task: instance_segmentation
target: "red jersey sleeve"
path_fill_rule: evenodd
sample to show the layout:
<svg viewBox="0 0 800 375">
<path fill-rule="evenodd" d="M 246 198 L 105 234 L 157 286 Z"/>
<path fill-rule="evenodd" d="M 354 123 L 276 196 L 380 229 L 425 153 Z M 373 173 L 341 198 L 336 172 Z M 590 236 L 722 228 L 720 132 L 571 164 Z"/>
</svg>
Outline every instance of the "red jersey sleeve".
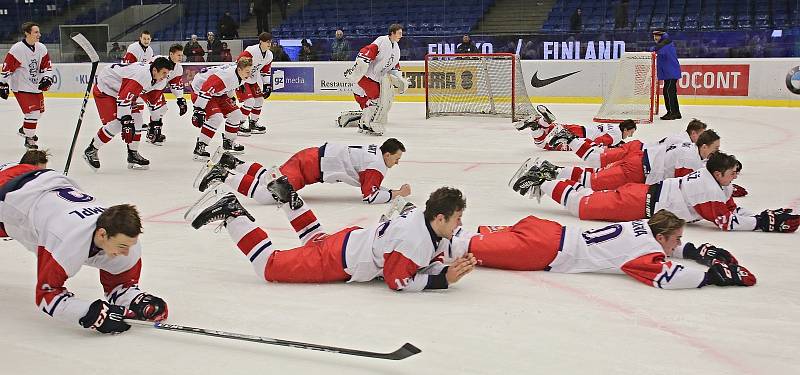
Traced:
<svg viewBox="0 0 800 375">
<path fill-rule="evenodd" d="M 682 265 L 666 260 L 664 253 L 652 253 L 638 257 L 627 262 L 621 267 L 622 271 L 637 280 L 647 285 L 663 289 L 679 289 L 696 288 L 701 287 L 705 276 L 705 272 L 698 270 L 687 268 Z"/>
<path fill-rule="evenodd" d="M 130 52 L 126 52 L 122 59 L 122 63 L 125 63 L 129 64 L 134 63 L 138 61 L 138 59 L 135 55 Z"/>
<path fill-rule="evenodd" d="M 375 59 L 379 51 L 378 50 L 378 46 L 375 44 L 369 44 L 361 49 L 359 52 L 358 56 L 367 60 L 371 62 L 371 61 Z"/>
<path fill-rule="evenodd" d="M 50 54 L 45 54 L 42 59 L 40 63 L 40 72 L 44 72 L 52 69 L 51 62 L 49 55 Z"/>
<path fill-rule="evenodd" d="M 732 198 L 725 203 L 717 201 L 704 202 L 693 206 L 694 210 L 704 219 L 711 222 L 724 231 L 745 230 L 754 230 L 756 225 L 756 221 L 755 217 L 738 215 L 736 212 L 736 206 Z"/>
<path fill-rule="evenodd" d="M 127 78 L 123 78 L 119 93 L 117 99 L 117 113 L 118 119 L 126 115 L 130 115 L 132 111 L 132 106 L 138 96 L 140 96 L 143 90 L 142 85 L 136 80 Z"/>
<path fill-rule="evenodd" d="M 381 184 L 384 177 L 383 174 L 376 170 L 372 169 L 367 169 L 359 173 L 359 180 L 361 187 L 363 201 L 370 204 L 377 203 L 386 203 L 392 200 L 392 194 L 390 190 L 381 187 Z"/>
<path fill-rule="evenodd" d="M 10 75 L 18 68 L 20 67 L 20 63 L 12 53 L 7 53 L 2 67 L 2 78 L 0 81 L 5 82 Z"/>
</svg>

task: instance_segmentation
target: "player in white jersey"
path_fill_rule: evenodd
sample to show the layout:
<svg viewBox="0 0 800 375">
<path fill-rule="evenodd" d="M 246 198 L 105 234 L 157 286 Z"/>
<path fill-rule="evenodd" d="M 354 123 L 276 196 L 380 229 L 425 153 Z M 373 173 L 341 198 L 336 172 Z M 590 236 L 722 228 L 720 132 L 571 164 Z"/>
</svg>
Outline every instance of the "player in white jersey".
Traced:
<svg viewBox="0 0 800 375">
<path fill-rule="evenodd" d="M 242 161 L 227 153 L 218 153 L 207 165 L 202 168 L 195 182 L 195 186 L 202 192 L 218 183 L 223 182 L 236 191 L 253 199 L 262 204 L 274 204 L 278 203 L 266 188 L 267 184 L 280 175 L 286 176 L 293 189 L 298 191 L 307 185 L 321 182 L 328 183 L 343 183 L 360 188 L 363 202 L 370 204 L 388 203 L 397 197 L 404 197 L 411 194 L 410 184 L 404 184 L 398 189 L 389 189 L 381 186 L 389 169 L 399 164 L 401 158 L 406 149 L 400 141 L 394 138 L 388 138 L 380 147 L 376 144 L 364 145 L 350 145 L 327 143 L 319 147 L 313 147 L 302 150 L 295 154 L 279 168 L 268 169 L 258 163 Z"/>
<path fill-rule="evenodd" d="M 241 57 L 236 62 L 205 68 L 194 76 L 192 83 L 192 99 L 194 106 L 192 124 L 200 129 L 200 135 L 197 140 L 193 154 L 195 160 L 207 160 L 210 155 L 205 149 L 210 143 L 218 128 L 224 123 L 223 144 L 223 149 L 233 153 L 243 153 L 245 148 L 235 142 L 240 124 L 245 120 L 233 97 L 234 91 L 244 83 L 250 76 L 253 70 L 253 63 L 252 59 Z"/>
<path fill-rule="evenodd" d="M 109 65 L 98 73 L 96 82 L 93 88 L 93 95 L 98 111 L 103 126 L 98 131 L 84 152 L 84 159 L 95 172 L 101 167 L 98 154 L 99 148 L 111 141 L 116 134 L 122 132 L 123 141 L 127 143 L 128 157 L 128 169 L 149 169 L 149 161 L 141 156 L 138 152 L 138 147 L 144 128 L 143 123 L 134 121 L 133 114 L 137 99 L 146 92 L 151 90 L 166 78 L 175 64 L 167 58 L 161 57 L 150 63 L 118 64 Z"/>
<path fill-rule="evenodd" d="M 582 149 L 593 147 L 604 149 L 617 147 L 622 144 L 625 139 L 632 137 L 637 129 L 636 123 L 632 120 L 625 120 L 618 124 L 599 124 L 587 126 L 580 125 L 556 124 L 545 139 L 544 144 L 546 150 L 568 151 L 573 150 L 577 153 Z"/>
<path fill-rule="evenodd" d="M 169 49 L 169 56 L 157 56 L 154 58 L 163 57 L 167 58 L 175 64 L 175 66 L 164 80 L 159 83 L 151 90 L 143 94 L 142 97 L 147 104 L 150 112 L 150 121 L 147 128 L 147 141 L 155 145 L 160 146 L 165 142 L 166 138 L 162 133 L 163 121 L 163 117 L 167 110 L 166 101 L 163 91 L 169 86 L 170 91 L 176 98 L 176 102 L 179 109 L 179 115 L 182 116 L 189 110 L 184 95 L 183 72 L 181 64 L 183 57 L 183 46 L 180 44 L 173 44 Z M 136 112 L 138 116 L 141 116 L 141 112 Z M 141 118 L 137 120 L 143 122 Z"/>
<path fill-rule="evenodd" d="M 253 63 L 253 71 L 251 75 L 240 88 L 236 90 L 236 95 L 239 101 L 242 102 L 241 110 L 243 115 L 247 121 L 247 126 L 240 126 L 239 135 L 244 136 L 248 136 L 251 134 L 264 134 L 267 128 L 258 124 L 264 101 L 270 96 L 272 91 L 271 64 L 273 60 L 273 55 L 270 49 L 272 44 L 272 34 L 268 32 L 262 32 L 259 36 L 259 43 L 249 46 L 242 51 L 238 58 L 244 57 L 252 59 Z"/>
<path fill-rule="evenodd" d="M 207 208 L 203 208 L 204 197 L 185 215 L 195 229 L 213 222 L 222 221 L 233 241 L 248 259 L 259 278 L 267 281 L 305 283 L 338 282 L 366 282 L 381 276 L 390 289 L 400 291 L 421 291 L 427 289 L 446 289 L 474 268 L 475 260 L 469 253 L 460 257 L 448 266 L 444 262 L 455 229 L 461 225 L 461 217 L 467 203 L 458 189 L 443 187 L 431 194 L 424 209 L 412 209 L 393 219 L 368 228 L 350 227 L 327 235 L 314 214 L 292 188 L 285 176 L 271 182 L 268 188 L 283 203 L 283 208 L 302 243 L 300 247 L 288 250 L 276 250 L 266 231 L 256 225 L 253 218 L 241 205 L 232 193 L 228 193 Z"/>
<path fill-rule="evenodd" d="M 403 27 L 398 24 L 393 24 L 389 27 L 388 34 L 377 38 L 370 44 L 360 50 L 353 66 L 344 73 L 345 77 L 354 83 L 353 90 L 355 99 L 361 108 L 362 112 L 354 111 L 346 112 L 339 116 L 338 122 L 339 126 L 344 127 L 357 121 L 360 130 L 373 135 L 382 135 L 384 131 L 383 127 L 393 99 L 393 87 L 397 87 L 402 95 L 408 87 L 409 83 L 402 75 L 399 62 L 400 56 L 400 51 L 398 43 L 403 36 Z"/>
<path fill-rule="evenodd" d="M 43 92 L 49 90 L 54 81 L 50 58 L 45 45 L 39 42 L 41 35 L 38 23 L 26 22 L 21 28 L 25 36 L 23 40 L 14 44 L 6 55 L 0 76 L 0 98 L 7 99 L 12 90 L 24 116 L 22 127 L 18 129 L 18 134 L 25 138 L 24 144 L 27 149 L 36 149 L 38 138 L 36 132 L 38 121 L 45 110 Z"/>
<path fill-rule="evenodd" d="M 754 230 L 786 232 L 795 232 L 800 224 L 800 216 L 792 214 L 790 209 L 766 210 L 757 215 L 750 213 L 736 205 L 732 197 L 733 187 L 732 181 L 737 177 L 741 169 L 741 164 L 733 156 L 717 151 L 709 157 L 705 167 L 679 178 L 669 178 L 654 184 L 629 183 L 615 190 L 595 191 L 583 187 L 574 181 L 566 180 L 545 181 L 541 186 L 541 194 L 549 196 L 558 203 L 564 205 L 570 213 L 584 220 L 622 221 L 648 218 L 655 212 L 665 208 L 687 222 L 695 222 L 705 219 L 725 231 L 750 231 Z"/>
<path fill-rule="evenodd" d="M 588 230 L 530 216 L 509 227 L 485 226 L 479 227 L 479 235 L 456 233 L 451 250 L 456 257 L 467 250 L 475 256 L 479 266 L 521 271 L 546 271 L 564 273 L 583 273 L 587 272 L 625 274 L 647 285 L 662 289 L 679 289 L 698 288 L 709 285 L 726 286 L 753 286 L 756 282 L 756 277 L 736 260 L 727 250 L 708 244 L 696 246 L 691 243 L 680 246 L 685 222 L 666 210 L 661 210 L 647 221 L 641 220 L 615 223 L 598 229 Z M 691 259 L 709 267 L 706 271 L 685 267 L 666 258 L 668 257 Z"/>
<path fill-rule="evenodd" d="M 57 319 L 103 333 L 118 333 L 126 331 L 130 326 L 124 322 L 124 318 L 157 321 L 167 319 L 168 309 L 164 300 L 141 290 L 138 286 L 141 269 L 141 246 L 137 243 L 141 230 L 141 221 L 136 208 L 128 204 L 106 207 L 81 190 L 74 181 L 60 173 L 28 164 L 22 164 L 0 172 L 0 181 L 7 181 L 0 186 L 0 219 L 8 235 L 37 256 L 37 274 L 35 300 L 39 310 Z M 78 298 L 65 287 L 66 280 L 75 275 L 83 265 L 99 268 L 105 299 L 89 301 Z"/>
<path fill-rule="evenodd" d="M 128 47 L 126 53 L 123 57 L 121 62 L 123 63 L 130 64 L 140 62 L 148 63 L 152 61 L 154 57 L 154 53 L 153 49 L 150 45 L 152 38 L 150 32 L 145 30 L 141 32 L 140 36 L 137 43 L 131 43 Z"/>
</svg>

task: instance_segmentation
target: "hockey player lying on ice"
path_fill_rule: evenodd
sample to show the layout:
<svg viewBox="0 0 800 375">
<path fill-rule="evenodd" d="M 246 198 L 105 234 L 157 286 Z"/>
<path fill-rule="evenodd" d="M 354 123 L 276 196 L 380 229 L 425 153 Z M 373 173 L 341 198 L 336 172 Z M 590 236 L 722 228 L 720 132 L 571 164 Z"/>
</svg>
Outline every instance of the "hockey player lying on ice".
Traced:
<svg viewBox="0 0 800 375">
<path fill-rule="evenodd" d="M 404 197 L 411 194 L 410 184 L 403 184 L 400 189 L 392 190 L 380 186 L 389 169 L 398 164 L 406 149 L 403 144 L 395 138 L 389 138 L 379 148 L 376 144 L 366 145 L 348 145 L 327 143 L 319 147 L 313 147 L 302 150 L 295 154 L 279 168 L 279 172 L 287 177 L 294 190 L 299 190 L 307 185 L 320 182 L 334 183 L 341 182 L 361 188 L 362 200 L 366 203 L 386 203 L 399 196 Z M 258 163 L 245 162 L 236 158 L 229 153 L 222 153 L 218 151 L 207 165 L 202 168 L 195 181 L 195 186 L 202 192 L 217 183 L 223 182 L 240 193 L 254 199 L 261 204 L 277 204 L 266 187 L 278 174 L 274 167 L 268 170 Z"/>
<path fill-rule="evenodd" d="M 514 123 L 515 128 L 520 131 L 531 128 L 534 144 L 546 150 L 562 151 L 577 150 L 577 146 L 585 142 L 602 148 L 611 147 L 616 147 L 624 143 L 623 140 L 632 137 L 638 127 L 633 120 L 626 120 L 619 124 L 597 124 L 586 126 L 574 124 L 556 123 L 554 115 L 543 105 L 536 105 L 536 113 L 524 120 Z M 580 140 L 582 143 L 571 143 L 575 139 Z"/>
<path fill-rule="evenodd" d="M 37 256 L 37 274 L 35 300 L 39 310 L 57 319 L 103 333 L 121 333 L 131 328 L 123 319 L 133 319 L 159 321 L 167 318 L 168 310 L 164 300 L 139 289 L 138 284 L 141 271 L 141 246 L 137 243 L 141 231 L 141 220 L 135 207 L 127 204 L 106 207 L 82 191 L 73 180 L 53 170 L 45 169 L 46 158 L 45 154 L 35 158 L 34 165 L 22 163 L 0 171 L 0 227 L 12 238 Z M 83 265 L 99 268 L 105 299 L 90 301 L 79 299 L 66 289 L 65 282 L 77 273 Z"/>
<path fill-rule="evenodd" d="M 461 217 L 467 204 L 459 190 L 446 187 L 440 188 L 431 194 L 424 209 L 410 209 L 398 217 L 368 228 L 349 227 L 330 234 L 326 233 L 311 210 L 292 188 L 287 177 L 283 176 L 267 185 L 269 190 L 281 204 L 302 243 L 301 247 L 279 251 L 272 243 L 267 232 L 256 225 L 253 218 L 241 205 L 232 193 L 226 193 L 210 206 L 204 207 L 204 203 L 215 197 L 214 190 L 210 191 L 187 212 L 186 217 L 196 229 L 213 222 L 221 221 L 237 247 L 250 262 L 257 276 L 265 281 L 304 283 L 341 282 L 366 282 L 381 276 L 389 288 L 400 291 L 420 291 L 426 289 L 445 289 L 475 268 L 475 259 L 467 253 L 445 266 L 445 256 L 455 229 L 461 225 Z"/>
<path fill-rule="evenodd" d="M 800 216 L 792 214 L 790 209 L 765 210 L 757 215 L 748 212 L 737 206 L 732 197 L 732 181 L 737 178 L 742 166 L 733 155 L 717 152 L 710 155 L 705 167 L 679 178 L 670 178 L 654 184 L 628 183 L 615 190 L 597 191 L 586 188 L 574 181 L 554 178 L 555 172 L 547 165 L 535 165 L 514 183 L 514 189 L 522 195 L 530 194 L 538 199 L 543 195 L 551 196 L 556 202 L 565 206 L 570 213 L 584 220 L 600 220 L 613 221 L 643 219 L 662 209 L 669 210 L 688 223 L 705 219 L 725 231 L 738 230 L 742 231 L 761 230 L 767 232 L 795 232 L 800 224 Z"/>
</svg>

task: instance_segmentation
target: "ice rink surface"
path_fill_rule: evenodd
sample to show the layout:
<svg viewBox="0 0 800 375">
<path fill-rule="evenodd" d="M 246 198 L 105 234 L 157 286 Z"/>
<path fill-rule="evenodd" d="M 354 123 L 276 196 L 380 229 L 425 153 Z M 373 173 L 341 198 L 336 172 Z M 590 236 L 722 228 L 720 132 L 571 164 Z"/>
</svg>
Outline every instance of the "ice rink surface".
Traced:
<svg viewBox="0 0 800 375">
<path fill-rule="evenodd" d="M 126 170 L 124 146 L 118 138 L 100 151 L 102 170 L 94 174 L 80 156 L 100 124 L 94 105 L 90 100 L 70 173 L 87 192 L 106 204 L 136 203 L 144 219 L 142 288 L 168 300 L 172 323 L 374 351 L 390 351 L 409 341 L 423 352 L 400 363 L 233 341 L 134 327 L 123 335 L 104 336 L 49 318 L 34 306 L 36 258 L 13 241 L 0 242 L 0 373 L 7 374 L 251 374 L 255 373 L 350 374 L 613 374 L 800 374 L 800 287 L 797 279 L 800 234 L 719 231 L 709 223 L 689 224 L 683 240 L 698 243 L 709 242 L 728 249 L 759 278 L 756 286 L 667 291 L 646 286 L 624 275 L 521 272 L 478 269 L 444 292 L 395 293 L 378 281 L 360 284 L 292 285 L 261 282 L 224 231 L 216 234 L 210 226 L 197 232 L 181 220 L 186 207 L 200 195 L 190 186 L 200 164 L 190 158 L 198 131 L 190 125 L 190 114 L 179 118 L 174 101 L 170 101 L 164 129 L 168 141 L 162 148 L 143 143 L 139 151 L 153 163 L 148 171 Z M 339 111 L 356 107 L 354 103 L 267 101 L 264 111 L 269 133 L 240 139 L 247 149 L 242 158 L 279 165 L 297 150 L 326 142 L 379 143 L 388 136 L 400 139 L 408 148 L 399 165 L 391 170 L 383 186 L 394 188 L 410 182 L 413 192 L 410 200 L 422 206 L 430 192 L 443 185 L 459 187 L 467 198 L 464 226 L 509 225 L 530 214 L 589 229 L 606 225 L 598 222 L 580 222 L 551 200 L 536 201 L 521 197 L 505 185 L 520 163 L 533 154 L 564 164 L 581 162 L 572 152 L 544 152 L 534 147 L 527 132 L 516 132 L 507 118 L 451 117 L 425 120 L 423 103 L 396 103 L 392 110 L 386 137 L 371 137 L 331 125 Z M 737 182 L 751 192 L 736 203 L 756 213 L 767 208 L 800 207 L 800 150 L 800 109 L 776 108 L 682 106 L 684 119 L 640 126 L 635 138 L 650 140 L 682 131 L 692 116 L 704 120 L 722 136 L 722 150 L 737 155 L 745 167 Z M 362 204 L 358 189 L 342 184 L 314 184 L 300 191 L 329 233 L 349 225 L 372 226 L 387 206 Z M 47 110 L 40 121 L 39 144 L 53 152 L 51 168 L 62 170 L 79 111 L 80 99 L 46 99 Z M 281 210 L 241 199 L 279 249 L 300 245 Z M 5 126 L 0 131 L 0 161 L 16 161 L 23 154 L 22 139 L 15 134 L 22 118 L 14 99 L 0 103 Z M 71 292 L 89 301 L 103 297 L 96 269 L 86 267 L 67 283 Z M 598 105 L 549 105 L 561 122 L 589 123 Z M 692 261 L 680 260 L 686 267 L 702 267 Z"/>
</svg>

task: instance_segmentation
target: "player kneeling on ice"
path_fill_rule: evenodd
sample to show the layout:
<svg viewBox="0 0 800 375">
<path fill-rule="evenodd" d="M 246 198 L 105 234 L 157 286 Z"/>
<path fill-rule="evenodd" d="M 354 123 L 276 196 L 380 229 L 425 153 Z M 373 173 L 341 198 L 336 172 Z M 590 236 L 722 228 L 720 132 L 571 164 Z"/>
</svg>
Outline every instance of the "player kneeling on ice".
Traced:
<svg viewBox="0 0 800 375">
<path fill-rule="evenodd" d="M 791 209 L 780 208 L 773 210 L 768 209 L 756 215 L 737 206 L 732 197 L 734 189 L 732 181 L 738 177 L 742 165 L 734 156 L 717 152 L 710 155 L 704 168 L 678 178 L 670 178 L 654 184 L 628 183 L 615 190 L 597 191 L 586 188 L 574 181 L 563 179 L 553 179 L 554 173 L 549 163 L 534 165 L 514 182 L 512 188 L 523 196 L 528 194 L 539 199 L 543 195 L 551 196 L 554 201 L 565 206 L 569 212 L 583 220 L 602 220 L 611 221 L 643 219 L 662 209 L 669 210 L 688 223 L 705 219 L 725 231 L 744 231 L 761 230 L 765 232 L 795 232 L 800 224 L 800 216 L 793 214 Z"/>
<path fill-rule="evenodd" d="M 202 168 L 195 181 L 194 187 L 202 192 L 218 183 L 223 182 L 236 191 L 253 199 L 262 204 L 273 204 L 277 203 L 265 186 L 281 174 L 287 177 L 294 190 L 298 191 L 307 185 L 320 182 L 333 183 L 343 182 L 352 186 L 361 187 L 363 202 L 371 204 L 387 203 L 397 197 L 404 197 L 411 194 L 411 186 L 405 183 L 398 189 L 390 189 L 380 186 L 389 169 L 397 165 L 406 149 L 400 141 L 394 138 L 389 138 L 379 148 L 376 144 L 364 145 L 348 145 L 327 143 L 319 147 L 313 147 L 302 150 L 295 154 L 279 168 L 266 169 L 259 163 L 241 161 L 229 153 L 218 150 L 210 162 Z"/>
<path fill-rule="evenodd" d="M 756 282 L 756 276 L 738 263 L 737 259 L 726 250 L 709 244 L 695 245 L 691 243 L 680 245 L 685 221 L 666 210 L 661 210 L 648 220 L 639 220 L 615 223 L 595 230 L 586 230 L 531 216 L 526 217 L 512 226 L 480 226 L 478 234 L 463 234 L 458 231 L 454 238 L 452 250 L 455 257 L 466 252 L 473 254 L 479 266 L 520 271 L 547 271 L 565 273 L 580 273 L 589 272 L 626 274 L 647 285 L 664 289 L 700 288 L 707 285 L 728 286 L 753 286 Z M 706 271 L 689 268 L 671 261 L 667 257 L 690 259 L 709 267 Z"/>
<path fill-rule="evenodd" d="M 266 231 L 255 225 L 254 219 L 241 205 L 232 193 L 226 193 L 210 206 L 204 207 L 204 203 L 215 197 L 214 191 L 209 191 L 185 216 L 195 229 L 219 220 L 225 226 L 231 238 L 251 264 L 258 277 L 267 281 L 302 283 L 316 283 L 341 281 L 364 282 L 381 276 L 389 288 L 400 291 L 420 291 L 426 289 L 446 289 L 474 269 L 475 261 L 470 253 L 460 257 L 448 266 L 444 262 L 445 253 L 449 247 L 455 229 L 461 225 L 461 217 L 467 204 L 459 190 L 447 187 L 440 188 L 431 194 L 424 209 L 412 208 L 393 219 L 368 228 L 350 227 L 331 234 L 325 233 L 314 214 L 291 186 L 286 177 L 282 176 L 268 185 L 268 189 L 280 203 L 302 243 L 301 247 L 288 250 L 276 250 Z"/>
<path fill-rule="evenodd" d="M 141 246 L 137 243 L 141 231 L 141 219 L 135 207 L 127 204 L 106 207 L 81 190 L 73 180 L 53 170 L 43 169 L 43 165 L 20 164 L 0 172 L 0 219 L 8 235 L 37 256 L 37 274 L 35 300 L 39 310 L 57 319 L 103 333 L 121 333 L 131 328 L 123 319 L 159 321 L 168 318 L 168 309 L 164 300 L 139 289 L 138 285 L 141 269 Z M 80 300 L 65 288 L 65 281 L 77 273 L 83 265 L 99 268 L 105 298 L 92 301 Z"/>
<path fill-rule="evenodd" d="M 354 83 L 353 90 L 355 99 L 362 111 L 347 111 L 342 113 L 337 120 L 338 126 L 345 127 L 358 124 L 359 131 L 371 135 L 382 135 L 385 131 L 385 124 L 393 101 L 394 93 L 393 89 L 398 88 L 400 94 L 404 94 L 410 84 L 402 75 L 399 64 L 400 52 L 398 43 L 403 36 L 403 27 L 398 24 L 393 24 L 389 27 L 388 34 L 377 38 L 370 44 L 360 50 L 354 65 L 344 73 L 345 78 Z"/>
<path fill-rule="evenodd" d="M 524 120 L 514 123 L 515 128 L 520 131 L 528 128 L 532 129 L 532 136 L 535 144 L 546 150 L 565 151 L 578 151 L 594 147 L 603 149 L 617 147 L 624 144 L 624 139 L 632 137 L 638 127 L 633 120 L 626 120 L 618 124 L 600 124 L 587 126 L 571 124 L 556 123 L 554 115 L 543 105 L 537 105 L 537 113 Z"/>
</svg>

